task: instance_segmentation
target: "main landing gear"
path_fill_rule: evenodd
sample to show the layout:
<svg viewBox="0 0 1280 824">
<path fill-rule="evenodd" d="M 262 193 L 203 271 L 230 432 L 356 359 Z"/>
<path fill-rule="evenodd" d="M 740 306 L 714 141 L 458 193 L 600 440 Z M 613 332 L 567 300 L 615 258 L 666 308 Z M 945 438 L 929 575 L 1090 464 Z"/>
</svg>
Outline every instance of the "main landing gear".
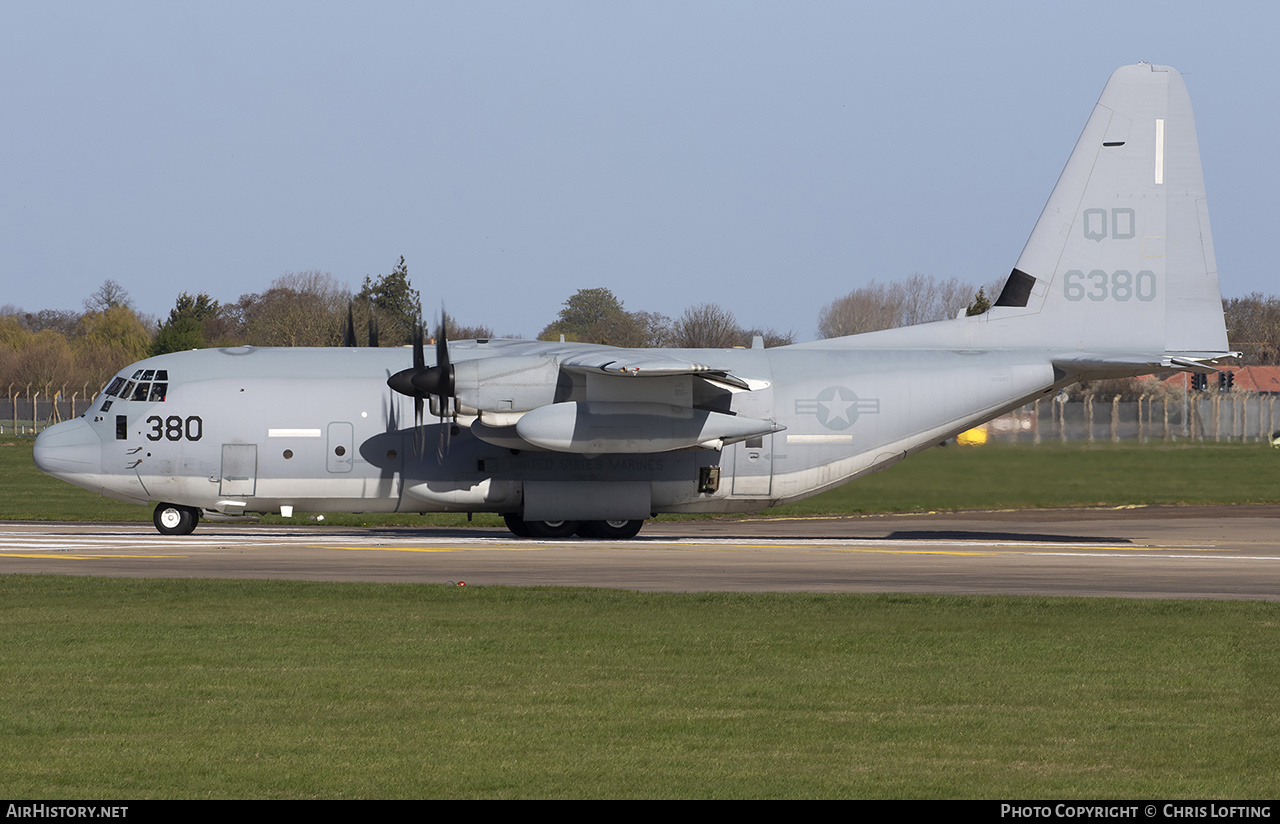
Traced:
<svg viewBox="0 0 1280 824">
<path fill-rule="evenodd" d="M 636 536 L 644 524 L 644 519 L 593 521 L 527 521 L 515 514 L 509 513 L 503 516 L 509 530 L 518 537 L 552 539 L 569 537 L 575 534 L 582 537 L 599 540 L 624 540 Z"/>
<path fill-rule="evenodd" d="M 199 512 L 196 508 L 167 503 L 159 503 L 155 509 L 153 515 L 153 522 L 158 531 L 165 535 L 186 535 L 193 532 L 199 521 Z"/>
</svg>

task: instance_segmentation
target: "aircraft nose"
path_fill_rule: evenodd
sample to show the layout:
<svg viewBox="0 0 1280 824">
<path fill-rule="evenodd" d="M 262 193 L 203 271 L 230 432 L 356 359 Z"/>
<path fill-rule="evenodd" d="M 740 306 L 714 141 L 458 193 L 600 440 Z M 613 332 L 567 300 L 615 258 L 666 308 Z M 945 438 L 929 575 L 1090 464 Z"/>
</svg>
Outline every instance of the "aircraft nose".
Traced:
<svg viewBox="0 0 1280 824">
<path fill-rule="evenodd" d="M 37 437 L 33 450 L 34 459 L 38 468 L 47 474 L 69 481 L 75 476 L 99 476 L 101 469 L 101 442 L 89 424 L 82 417 L 57 424 L 45 430 Z"/>
</svg>

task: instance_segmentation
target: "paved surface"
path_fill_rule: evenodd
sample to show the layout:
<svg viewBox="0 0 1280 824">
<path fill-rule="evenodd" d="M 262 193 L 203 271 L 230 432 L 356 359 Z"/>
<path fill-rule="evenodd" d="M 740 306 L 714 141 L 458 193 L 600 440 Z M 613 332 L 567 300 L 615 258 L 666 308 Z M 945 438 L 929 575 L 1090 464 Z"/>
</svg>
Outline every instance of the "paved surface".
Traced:
<svg viewBox="0 0 1280 824">
<path fill-rule="evenodd" d="M 637 540 L 616 543 L 514 539 L 504 531 L 486 529 L 281 527 L 203 523 L 191 537 L 164 537 L 149 526 L 129 524 L 0 523 L 0 572 L 145 577 L 279 578 L 322 580 L 610 587 L 654 591 L 763 591 L 1001 593 L 1168 598 L 1280 599 L 1280 506 L 1239 506 L 1064 510 L 893 515 L 828 519 L 715 520 L 648 524 Z"/>
</svg>

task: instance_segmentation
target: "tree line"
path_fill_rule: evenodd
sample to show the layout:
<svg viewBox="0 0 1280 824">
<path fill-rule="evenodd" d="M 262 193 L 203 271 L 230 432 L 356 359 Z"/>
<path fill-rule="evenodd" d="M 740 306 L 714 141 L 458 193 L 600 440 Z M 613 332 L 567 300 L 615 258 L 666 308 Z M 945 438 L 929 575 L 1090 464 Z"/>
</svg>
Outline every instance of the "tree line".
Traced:
<svg viewBox="0 0 1280 824">
<path fill-rule="evenodd" d="M 232 346 L 340 346 L 350 324 L 359 345 L 399 346 L 412 342 L 414 325 L 422 318 L 420 295 L 412 285 L 403 256 L 389 274 L 366 276 L 355 292 L 324 271 L 286 273 L 261 292 L 241 295 L 236 302 L 222 303 L 206 293 L 178 295 L 173 308 L 162 321 L 139 314 L 123 285 L 109 279 L 84 302 L 84 312 L 45 310 L 26 312 L 14 306 L 0 306 L 0 391 L 52 390 L 102 387 L 119 368 L 148 356 L 196 348 Z M 674 317 L 650 310 L 629 310 L 607 287 L 582 288 L 565 300 L 557 315 L 538 333 L 538 339 L 594 343 L 633 348 L 711 348 L 750 347 L 757 337 L 767 348 L 796 342 L 794 331 L 745 326 L 727 309 L 713 302 L 690 306 Z M 985 312 L 1001 281 L 979 286 L 915 273 L 902 281 L 867 284 L 827 303 L 818 314 L 819 336 L 829 338 Z M 1244 351 L 1244 365 L 1280 364 L 1280 297 L 1255 293 L 1223 302 L 1232 347 Z M 450 317 L 447 335 L 454 340 L 497 337 L 488 325 L 463 326 Z"/>
<path fill-rule="evenodd" d="M 403 257 L 390 274 L 366 277 L 361 289 L 354 293 L 328 272 L 308 271 L 283 275 L 262 292 L 245 294 L 233 303 L 222 303 L 205 293 L 180 293 L 166 319 L 160 321 L 140 314 L 123 286 L 110 279 L 84 302 L 84 312 L 53 310 L 27 312 L 12 306 L 0 306 L 0 391 L 15 392 L 87 389 L 98 390 L 121 367 L 150 356 L 188 349 L 244 345 L 269 346 L 334 346 L 342 344 L 349 316 L 366 330 L 376 325 L 380 345 L 400 345 L 412 341 L 413 326 L 420 314 L 419 296 L 410 283 Z M 458 329 L 459 336 L 488 333 L 488 329 Z"/>
</svg>

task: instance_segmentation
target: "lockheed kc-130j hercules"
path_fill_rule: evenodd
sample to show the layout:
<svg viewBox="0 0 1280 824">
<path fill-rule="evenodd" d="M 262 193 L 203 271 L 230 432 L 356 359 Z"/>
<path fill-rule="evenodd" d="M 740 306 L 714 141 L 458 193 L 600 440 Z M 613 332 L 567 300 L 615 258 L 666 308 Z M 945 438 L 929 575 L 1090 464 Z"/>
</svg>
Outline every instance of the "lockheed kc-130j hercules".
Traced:
<svg viewBox="0 0 1280 824">
<path fill-rule="evenodd" d="M 42 471 L 105 495 L 139 503 L 158 502 L 153 521 L 163 534 L 189 533 L 201 517 L 232 517 L 249 513 L 466 511 L 503 513 L 510 530 L 520 536 L 626 538 L 655 512 L 749 512 L 810 496 L 876 470 L 1077 381 L 1177 370 L 1207 372 L 1229 355 L 1193 116 L 1182 78 L 1171 68 L 1139 63 L 1113 73 L 1002 292 L 982 315 L 770 349 L 638 350 L 586 344 L 505 340 L 448 341 L 439 333 L 430 363 L 420 335 L 413 348 L 230 348 L 189 351 L 150 358 L 123 369 L 82 417 L 53 426 L 37 438 L 34 457 Z"/>
</svg>

